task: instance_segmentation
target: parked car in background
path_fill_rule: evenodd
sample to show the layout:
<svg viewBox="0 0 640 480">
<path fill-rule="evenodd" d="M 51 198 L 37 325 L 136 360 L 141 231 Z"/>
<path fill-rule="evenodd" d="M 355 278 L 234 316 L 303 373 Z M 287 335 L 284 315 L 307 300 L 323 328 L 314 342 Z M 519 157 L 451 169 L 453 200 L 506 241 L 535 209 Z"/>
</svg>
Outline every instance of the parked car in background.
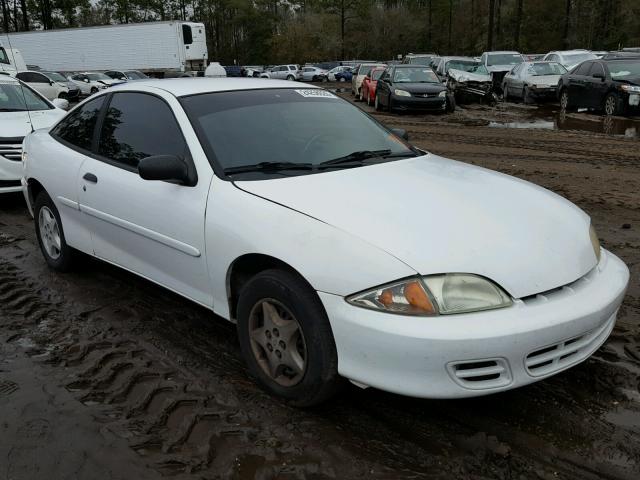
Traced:
<svg viewBox="0 0 640 480">
<path fill-rule="evenodd" d="M 505 75 L 503 82 L 503 93 L 505 101 L 511 97 L 520 99 L 525 103 L 530 103 L 545 100 L 556 99 L 558 84 L 561 76 L 567 73 L 567 69 L 558 62 L 542 61 L 540 62 L 524 62 L 518 65 Z"/>
<path fill-rule="evenodd" d="M 228 66 L 223 66 L 226 72 L 226 76 L 229 77 L 242 77 L 242 67 L 237 65 L 226 65 Z"/>
<path fill-rule="evenodd" d="M 299 65 L 293 64 L 286 65 L 280 65 L 272 67 L 269 71 L 262 74 L 261 76 L 266 78 L 288 80 L 292 81 L 295 80 L 300 80 L 302 77 Z"/>
<path fill-rule="evenodd" d="M 584 62 L 561 77 L 558 88 L 561 108 L 565 111 L 569 111 L 579 108 L 587 108 L 602 111 L 607 115 L 623 115 L 640 111 L 640 55 L 634 57 L 590 60 Z"/>
<path fill-rule="evenodd" d="M 117 80 L 99 72 L 85 72 L 71 75 L 68 79 L 79 88 L 82 95 L 91 95 L 103 89 L 109 88 L 111 86 L 124 82 L 121 80 Z"/>
<path fill-rule="evenodd" d="M 481 53 L 480 62 L 485 65 L 492 78 L 494 89 L 496 92 L 501 93 L 502 85 L 502 81 L 507 72 L 511 71 L 514 66 L 523 62 L 524 60 L 523 56 L 518 52 L 514 51 L 492 51 Z"/>
<path fill-rule="evenodd" d="M 59 98 L 63 98 L 69 100 L 78 100 L 80 93 L 80 89 L 74 84 L 60 74 L 53 72 L 26 71 L 16 73 L 16 78 L 27 84 L 40 93 L 49 100 Z"/>
<path fill-rule="evenodd" d="M 467 62 L 471 62 L 477 64 L 472 57 L 456 56 L 450 56 L 446 57 L 441 57 L 434 63 L 433 68 L 436 73 L 444 83 L 446 80 L 446 75 L 451 65 L 460 61 Z"/>
<path fill-rule="evenodd" d="M 304 81 L 310 82 L 328 81 L 327 72 L 326 70 L 317 67 L 311 66 L 302 67 L 301 80 Z"/>
<path fill-rule="evenodd" d="M 22 191 L 21 179 L 23 174 L 22 155 L 22 146 L 23 138 L 33 130 L 48 128 L 62 118 L 66 113 L 64 109 L 68 108 L 67 100 L 57 98 L 50 102 L 41 94 L 31 87 L 15 78 L 5 75 L 0 75 L 0 194 Z"/>
<path fill-rule="evenodd" d="M 375 108 L 379 111 L 385 109 L 389 111 L 400 110 L 427 110 L 444 112 L 447 108 L 447 89 L 429 66 L 403 64 L 386 68 L 378 81 L 375 96 Z"/>
<path fill-rule="evenodd" d="M 335 80 L 339 82 L 347 82 L 351 83 L 353 78 L 354 70 L 357 66 L 355 67 L 346 67 L 341 71 L 335 73 L 334 76 Z"/>
<path fill-rule="evenodd" d="M 492 78 L 488 71 L 484 65 L 472 59 L 468 60 L 457 59 L 449 62 L 448 69 L 446 76 L 446 86 L 451 95 L 453 95 L 456 104 L 483 103 L 494 105 L 498 99 L 494 91 Z"/>
<path fill-rule="evenodd" d="M 599 58 L 592 52 L 584 49 L 573 49 L 575 50 L 557 51 L 553 51 L 546 54 L 543 59 L 545 61 L 553 61 L 562 64 L 567 70 L 571 70 L 576 66 L 586 60 L 591 60 Z"/>
<path fill-rule="evenodd" d="M 440 57 L 434 53 L 421 53 L 417 54 L 413 53 L 408 53 L 404 58 L 402 62 L 404 64 L 420 65 L 424 65 L 431 66 L 434 61 Z"/>
<path fill-rule="evenodd" d="M 124 71 L 111 70 L 103 73 L 113 79 L 125 81 L 145 79 L 150 78 L 142 72 L 135 70 L 128 70 Z"/>
<path fill-rule="evenodd" d="M 361 93 L 361 86 L 364 79 L 374 67 L 385 67 L 386 65 L 379 63 L 364 63 L 357 66 L 352 76 L 352 81 L 351 90 L 353 95 L 358 99 L 362 100 Z"/>
<path fill-rule="evenodd" d="M 373 104 L 375 100 L 375 94 L 377 87 L 378 80 L 385 70 L 385 67 L 374 67 L 364 79 L 361 88 L 363 100 L 369 105 Z"/>
<path fill-rule="evenodd" d="M 557 374 L 589 358 L 610 336 L 629 281 L 629 270 L 619 258 L 601 247 L 589 216 L 575 205 L 539 186 L 487 169 L 424 152 L 405 141 L 406 132 L 389 130 L 345 100 L 309 84 L 303 90 L 288 81 L 183 79 L 159 85 L 150 81 L 133 82 L 102 93 L 75 108 L 49 132 L 36 131 L 25 138 L 24 189 L 44 262 L 54 271 L 70 270 L 77 250 L 137 274 L 193 301 L 233 323 L 249 374 L 268 392 L 295 406 L 310 406 L 330 399 L 347 380 L 404 395 L 432 398 L 472 397 L 514 389 Z M 443 88 L 429 68 L 405 65 L 402 73 L 433 81 L 434 88 Z"/>
<path fill-rule="evenodd" d="M 340 65 L 333 68 L 328 71 L 327 74 L 328 81 L 340 81 L 336 78 L 336 74 L 341 73 L 345 71 L 351 71 L 352 67 Z"/>
</svg>

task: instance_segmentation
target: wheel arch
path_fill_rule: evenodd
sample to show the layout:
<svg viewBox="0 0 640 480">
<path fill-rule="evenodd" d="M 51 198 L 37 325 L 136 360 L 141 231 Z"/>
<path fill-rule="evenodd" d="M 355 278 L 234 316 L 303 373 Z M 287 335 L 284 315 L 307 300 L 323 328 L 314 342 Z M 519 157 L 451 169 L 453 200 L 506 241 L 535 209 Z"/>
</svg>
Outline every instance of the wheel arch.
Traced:
<svg viewBox="0 0 640 480">
<path fill-rule="evenodd" d="M 38 180 L 34 178 L 29 178 L 27 181 L 27 192 L 29 199 L 30 204 L 33 206 L 37 197 L 42 191 L 46 191 L 45 187 Z"/>
<path fill-rule="evenodd" d="M 302 279 L 308 286 L 311 290 L 315 291 L 311 285 L 299 271 L 285 261 L 270 255 L 259 253 L 246 253 L 232 261 L 227 270 L 226 279 L 226 287 L 229 310 L 229 318 L 235 322 L 237 311 L 237 305 L 240 292 L 245 284 L 256 275 L 264 271 L 272 269 L 278 269 L 290 272 Z"/>
</svg>

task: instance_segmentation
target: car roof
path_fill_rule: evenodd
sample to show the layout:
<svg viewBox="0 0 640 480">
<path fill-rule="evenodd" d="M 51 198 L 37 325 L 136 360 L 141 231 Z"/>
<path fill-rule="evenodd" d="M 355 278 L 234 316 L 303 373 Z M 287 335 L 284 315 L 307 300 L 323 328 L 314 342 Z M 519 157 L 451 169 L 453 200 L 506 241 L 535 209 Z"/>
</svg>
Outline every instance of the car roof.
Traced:
<svg viewBox="0 0 640 480">
<path fill-rule="evenodd" d="M 488 52 L 483 52 L 487 54 L 487 55 L 492 54 L 517 54 L 521 55 L 521 53 L 516 51 L 486 51 Z"/>
<path fill-rule="evenodd" d="M 552 51 L 547 54 L 562 54 L 581 53 L 592 53 L 592 52 L 586 49 L 573 49 L 569 50 L 553 51 Z"/>
<path fill-rule="evenodd" d="M 313 85 L 296 83 L 285 80 L 277 80 L 258 78 L 242 77 L 238 78 L 230 77 L 221 77 L 217 78 L 205 77 L 192 77 L 188 78 L 158 79 L 144 79 L 136 81 L 134 85 L 126 83 L 115 85 L 108 91 L 139 89 L 145 87 L 158 88 L 168 92 L 178 97 L 204 93 L 231 91 L 267 89 L 281 89 L 285 88 L 292 89 L 304 89 L 304 90 L 321 88 Z"/>
</svg>

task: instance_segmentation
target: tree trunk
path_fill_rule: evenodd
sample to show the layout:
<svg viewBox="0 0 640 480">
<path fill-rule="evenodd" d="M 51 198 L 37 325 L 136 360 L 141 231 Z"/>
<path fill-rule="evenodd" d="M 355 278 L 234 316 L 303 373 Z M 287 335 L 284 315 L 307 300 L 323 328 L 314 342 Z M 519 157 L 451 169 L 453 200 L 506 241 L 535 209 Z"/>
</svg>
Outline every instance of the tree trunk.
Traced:
<svg viewBox="0 0 640 480">
<path fill-rule="evenodd" d="M 519 50 L 520 48 L 520 37 L 522 20 L 523 12 L 523 4 L 524 0 L 517 0 L 516 17 L 515 21 L 514 40 L 514 49 Z"/>
<path fill-rule="evenodd" d="M 566 5 L 564 22 L 563 39 L 563 45 L 566 50 L 569 46 L 569 33 L 571 16 L 572 4 L 572 0 L 566 0 Z"/>
<path fill-rule="evenodd" d="M 489 51 L 493 50 L 493 37 L 495 10 L 495 0 L 489 0 L 489 17 L 487 37 L 487 50 Z"/>
<path fill-rule="evenodd" d="M 429 0 L 428 13 L 428 49 L 433 52 L 432 39 L 432 14 L 433 0 Z"/>
<path fill-rule="evenodd" d="M 21 0 L 21 7 L 23 23 L 23 27 L 24 31 L 28 31 L 30 30 L 29 19 L 26 0 Z"/>
<path fill-rule="evenodd" d="M 496 45 L 498 49 L 503 48 L 503 40 L 501 20 L 501 4 L 502 4 L 501 0 L 497 0 L 496 11 Z"/>
<path fill-rule="evenodd" d="M 9 13 L 7 5 L 7 0 L 0 0 L 2 5 L 3 22 L 3 26 L 4 32 L 9 32 Z"/>
<path fill-rule="evenodd" d="M 346 20 L 345 15 L 345 0 L 341 0 L 340 10 L 341 20 L 341 59 L 345 61 L 345 24 Z"/>
<path fill-rule="evenodd" d="M 453 0 L 449 0 L 449 14 L 448 35 L 448 53 L 451 54 L 452 52 L 452 44 L 451 46 L 452 38 L 452 24 L 453 4 Z"/>
</svg>

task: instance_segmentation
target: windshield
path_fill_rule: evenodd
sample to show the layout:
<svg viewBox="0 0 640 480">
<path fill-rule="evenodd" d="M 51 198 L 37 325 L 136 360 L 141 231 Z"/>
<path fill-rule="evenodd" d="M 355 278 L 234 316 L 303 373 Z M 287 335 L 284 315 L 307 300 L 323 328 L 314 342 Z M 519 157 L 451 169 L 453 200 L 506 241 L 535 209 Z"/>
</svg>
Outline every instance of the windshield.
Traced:
<svg viewBox="0 0 640 480">
<path fill-rule="evenodd" d="M 432 56 L 418 56 L 414 57 L 410 57 L 408 60 L 409 65 L 410 64 L 423 65 L 430 65 L 430 64 L 434 57 Z"/>
<path fill-rule="evenodd" d="M 627 79 L 624 77 L 636 77 L 640 76 L 640 61 L 636 60 L 634 61 L 622 61 L 608 62 L 607 65 L 609 69 L 612 79 L 622 80 Z"/>
<path fill-rule="evenodd" d="M 528 66 L 526 74 L 533 76 L 556 75 L 561 75 L 567 72 L 566 68 L 558 63 L 533 63 Z"/>
<path fill-rule="evenodd" d="M 4 48 L 0 47 L 0 63 L 9 64 L 11 64 L 10 63 L 5 50 Z"/>
<path fill-rule="evenodd" d="M 447 72 L 451 69 L 454 69 L 472 73 L 488 75 L 489 73 L 485 66 L 483 64 L 472 61 L 466 60 L 452 60 L 446 63 L 445 72 Z"/>
<path fill-rule="evenodd" d="M 360 151 L 376 151 L 389 150 L 391 154 L 403 154 L 415 156 L 412 150 L 358 108 L 334 95 L 322 89 L 292 89 L 288 88 L 210 93 L 183 97 L 181 101 L 193 125 L 206 144 L 205 148 L 212 154 L 223 169 L 259 164 L 263 162 L 281 162 L 316 165 Z"/>
<path fill-rule="evenodd" d="M 487 66 L 503 65 L 515 65 L 523 62 L 523 57 L 519 54 L 516 53 L 512 54 L 494 54 L 488 55 Z"/>
<path fill-rule="evenodd" d="M 591 53 L 587 52 L 588 53 L 572 54 L 564 54 L 562 57 L 565 63 L 569 65 L 580 63 L 583 61 L 597 58 L 597 56 Z"/>
<path fill-rule="evenodd" d="M 0 111 L 25 111 L 48 110 L 52 108 L 51 106 L 38 96 L 29 88 L 16 83 L 7 84 L 5 83 L 0 83 Z"/>
<path fill-rule="evenodd" d="M 371 75 L 372 80 L 376 81 L 379 80 L 379 79 L 384 71 L 384 69 L 376 69 L 378 70 L 373 70 L 370 75 Z"/>
<path fill-rule="evenodd" d="M 439 79 L 433 71 L 432 69 L 423 67 L 412 67 L 408 68 L 396 68 L 394 73 L 393 82 L 398 83 L 439 83 Z"/>
<path fill-rule="evenodd" d="M 141 72 L 135 71 L 126 71 L 125 73 L 129 78 L 136 79 L 141 79 L 148 78 L 146 75 Z"/>
<path fill-rule="evenodd" d="M 89 79 L 93 81 L 108 80 L 112 80 L 111 78 L 106 75 L 102 73 L 89 73 L 85 75 L 89 78 Z"/>
<path fill-rule="evenodd" d="M 58 82 L 67 82 L 67 79 L 62 75 L 56 72 L 42 72 L 53 81 Z"/>
</svg>

